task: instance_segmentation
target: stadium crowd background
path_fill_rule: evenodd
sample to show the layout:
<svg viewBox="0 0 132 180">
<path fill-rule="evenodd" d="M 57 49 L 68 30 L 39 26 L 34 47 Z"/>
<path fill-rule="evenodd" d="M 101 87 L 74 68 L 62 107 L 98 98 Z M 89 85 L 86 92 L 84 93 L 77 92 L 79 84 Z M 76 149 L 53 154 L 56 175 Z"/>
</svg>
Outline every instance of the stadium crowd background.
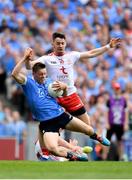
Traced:
<svg viewBox="0 0 132 180">
<path fill-rule="evenodd" d="M 26 135 L 26 126 L 27 122 L 31 121 L 31 115 L 22 92 L 22 91 L 11 78 L 10 75 L 13 68 L 22 56 L 24 51 L 28 47 L 34 48 L 35 58 L 39 57 L 52 51 L 51 37 L 53 32 L 57 31 L 65 33 L 67 38 L 67 51 L 87 51 L 107 44 L 112 37 L 117 37 L 122 39 L 122 45 L 114 50 L 112 49 L 103 55 L 90 59 L 85 63 L 78 62 L 75 67 L 75 83 L 82 100 L 84 103 L 87 110 L 91 117 L 93 126 L 97 131 L 101 132 L 105 130 L 106 118 L 106 102 L 109 95 L 113 93 L 112 84 L 115 81 L 120 83 L 123 94 L 127 100 L 129 116 L 129 126 L 132 131 L 132 1 L 128 0 L 46 0 L 0 0 L 0 83 L 0 95 L 1 99 L 0 104 L 0 137 L 6 136 L 13 135 L 18 134 L 22 137 Z M 3 102 L 2 97 L 6 97 L 6 102 Z M 132 138 L 129 133 L 126 138 Z M 10 105 L 6 105 L 8 101 Z"/>
</svg>

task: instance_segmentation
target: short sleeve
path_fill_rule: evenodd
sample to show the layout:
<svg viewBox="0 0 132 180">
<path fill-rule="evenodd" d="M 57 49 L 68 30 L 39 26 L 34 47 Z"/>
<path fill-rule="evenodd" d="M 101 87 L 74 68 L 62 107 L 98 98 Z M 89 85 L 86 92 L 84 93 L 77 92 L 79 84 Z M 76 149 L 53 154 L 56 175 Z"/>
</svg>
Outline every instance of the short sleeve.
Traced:
<svg viewBox="0 0 132 180">
<path fill-rule="evenodd" d="M 25 80 L 24 84 L 21 84 L 22 88 L 25 89 L 30 88 L 31 82 L 31 80 L 32 82 L 31 77 L 27 76 Z"/>
<path fill-rule="evenodd" d="M 45 63 L 48 58 L 48 56 L 44 56 L 46 55 L 42 56 L 36 60 L 39 61 L 41 63 L 45 64 Z"/>
<path fill-rule="evenodd" d="M 72 58 L 74 62 L 74 63 L 78 61 L 79 60 L 81 55 L 80 56 L 80 52 L 74 51 L 72 51 L 71 56 L 74 58 Z"/>
</svg>

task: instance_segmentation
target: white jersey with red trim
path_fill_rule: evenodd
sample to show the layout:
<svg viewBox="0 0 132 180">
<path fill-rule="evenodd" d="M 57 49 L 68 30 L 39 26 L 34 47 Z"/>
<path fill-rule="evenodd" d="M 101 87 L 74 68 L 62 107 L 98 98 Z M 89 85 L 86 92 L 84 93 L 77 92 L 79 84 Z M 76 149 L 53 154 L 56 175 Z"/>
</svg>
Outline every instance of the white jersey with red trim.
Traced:
<svg viewBox="0 0 132 180">
<path fill-rule="evenodd" d="M 68 95 L 72 94 L 72 93 L 76 92 L 76 87 L 74 85 L 74 67 L 73 67 L 76 61 L 78 61 L 80 57 L 80 52 L 72 51 L 73 52 L 66 53 L 62 56 L 57 56 L 53 53 L 49 54 L 50 55 L 43 56 L 38 59 L 39 61 L 40 62 L 45 64 L 46 66 L 48 76 L 54 81 L 59 80 L 57 81 L 61 81 L 67 84 L 68 86 Z"/>
</svg>

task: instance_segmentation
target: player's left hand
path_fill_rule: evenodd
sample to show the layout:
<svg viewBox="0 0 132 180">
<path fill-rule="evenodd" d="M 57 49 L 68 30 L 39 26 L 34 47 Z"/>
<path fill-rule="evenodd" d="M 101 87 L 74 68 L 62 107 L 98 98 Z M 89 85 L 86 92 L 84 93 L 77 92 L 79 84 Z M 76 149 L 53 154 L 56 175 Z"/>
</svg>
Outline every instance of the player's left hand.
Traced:
<svg viewBox="0 0 132 180">
<path fill-rule="evenodd" d="M 71 138 L 69 141 L 69 143 L 73 146 L 72 151 L 73 151 L 80 154 L 81 152 L 82 154 L 82 148 L 76 144 L 78 144 L 78 141 L 75 139 L 72 140 Z"/>
<path fill-rule="evenodd" d="M 82 153 L 82 148 L 79 146 L 73 146 L 72 151 L 77 153 L 80 154 Z"/>
<path fill-rule="evenodd" d="M 121 41 L 121 39 L 119 38 L 112 38 L 110 41 L 109 46 L 110 44 L 110 48 L 115 48 L 118 44 L 120 47 Z"/>
<path fill-rule="evenodd" d="M 77 146 L 78 145 L 78 141 L 75 139 L 71 140 L 73 139 L 70 139 L 69 142 L 71 145 Z"/>
</svg>

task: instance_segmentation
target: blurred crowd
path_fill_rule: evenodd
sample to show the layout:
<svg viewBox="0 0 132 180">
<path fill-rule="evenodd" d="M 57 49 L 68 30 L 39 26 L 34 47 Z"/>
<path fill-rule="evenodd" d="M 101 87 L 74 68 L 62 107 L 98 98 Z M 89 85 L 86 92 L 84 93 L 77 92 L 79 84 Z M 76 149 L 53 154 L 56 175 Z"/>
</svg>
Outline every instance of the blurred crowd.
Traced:
<svg viewBox="0 0 132 180">
<path fill-rule="evenodd" d="M 2 101 L 0 101 L 0 137 L 13 137 L 17 139 L 19 143 L 22 143 L 23 139 L 26 137 L 27 133 L 27 128 L 26 124 L 21 118 L 19 111 L 15 110 L 12 110 L 11 107 L 7 106 L 4 105 Z"/>
<path fill-rule="evenodd" d="M 107 112 L 106 103 L 108 97 L 113 93 L 112 84 L 115 81 L 121 84 L 122 95 L 126 98 L 129 117 L 129 127 L 132 131 L 132 1 L 128 0 L 29 0 L 0 0 L 0 66 L 0 94 L 4 94 L 8 101 L 9 101 L 17 106 L 19 115 L 24 115 L 29 110 L 22 92 L 19 86 L 11 79 L 10 74 L 14 66 L 23 55 L 25 48 L 30 47 L 34 49 L 34 59 L 52 51 L 52 46 L 51 41 L 52 33 L 56 31 L 65 33 L 67 38 L 67 51 L 86 51 L 106 45 L 112 37 L 117 37 L 122 39 L 122 45 L 116 48 L 115 50 L 111 49 L 103 55 L 89 59 L 84 63 L 78 62 L 75 67 L 75 83 L 77 87 L 79 95 L 84 103 L 87 110 L 91 117 L 94 128 L 101 132 L 105 129 L 106 110 Z M 4 124 L 2 118 L 4 118 L 6 113 L 6 107 L 3 111 L 1 106 L 1 109 L 0 124 Z M 27 120 L 32 118 L 28 112 Z"/>
</svg>

